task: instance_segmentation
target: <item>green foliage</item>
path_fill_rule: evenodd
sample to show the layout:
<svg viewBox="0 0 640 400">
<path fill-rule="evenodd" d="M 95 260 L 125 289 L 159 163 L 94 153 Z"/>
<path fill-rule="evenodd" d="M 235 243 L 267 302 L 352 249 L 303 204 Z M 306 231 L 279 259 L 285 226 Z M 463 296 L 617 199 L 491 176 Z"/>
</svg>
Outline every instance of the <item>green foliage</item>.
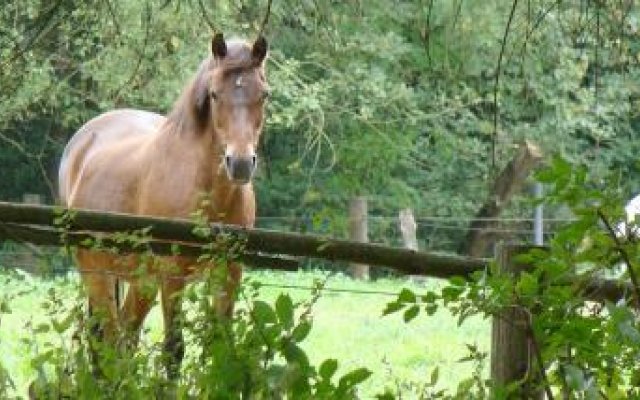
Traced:
<svg viewBox="0 0 640 400">
<path fill-rule="evenodd" d="M 438 307 L 447 307 L 463 324 L 471 315 L 498 316 L 505 310 L 518 309 L 531 317 L 526 328 L 529 340 L 540 350 L 540 357 L 534 352 L 534 368 L 543 364 L 546 378 L 539 383 L 554 393 L 561 393 L 564 398 L 635 398 L 639 397 L 637 361 L 639 356 L 640 326 L 636 315 L 638 283 L 636 276 L 640 263 L 638 242 L 632 237 L 626 238 L 616 231 L 616 224 L 623 219 L 621 190 L 615 173 L 603 183 L 599 173 L 594 173 L 584 165 L 575 164 L 557 156 L 547 169 L 538 174 L 538 179 L 547 183 L 551 189 L 544 202 L 567 205 L 576 218 L 556 234 L 547 249 L 534 249 L 517 257 L 515 262 L 533 266 L 516 277 L 502 273 L 494 266 L 487 272 L 478 273 L 471 281 L 453 277 L 447 286 L 438 291 L 419 295 L 408 289 L 403 290 L 386 308 L 385 314 L 403 312 L 403 320 L 410 321 L 423 311 L 429 314 Z M 466 389 L 476 388 L 473 398 L 486 398 L 488 394 L 483 388 L 490 388 L 496 396 L 517 395 L 521 385 L 497 388 L 494 383 L 479 376 L 460 384 Z M 594 279 L 611 279 L 610 284 L 629 288 L 617 302 L 593 297 L 594 292 L 589 289 Z M 477 361 L 482 360 L 475 348 L 470 348 L 471 354 L 468 360 Z"/>
<path fill-rule="evenodd" d="M 388 1 L 348 2 L 315 2 L 287 0 L 275 3 L 267 33 L 272 44 L 269 77 L 274 93 L 262 148 L 266 161 L 257 183 L 261 215 L 304 216 L 336 234 L 346 230 L 338 218 L 351 195 L 372 195 L 371 213 L 389 213 L 403 206 L 412 206 L 418 215 L 472 215 L 484 197 L 493 175 L 493 146 L 498 168 L 511 154 L 515 143 L 525 137 L 561 154 L 538 179 L 552 186 L 547 201 L 556 204 L 555 213 L 568 205 L 576 219 L 556 234 L 548 252 L 533 251 L 527 259 L 537 267 L 515 279 L 484 273 L 471 282 L 455 279 L 441 291 L 419 294 L 404 290 L 384 313 L 401 312 L 406 322 L 448 307 L 463 324 L 470 315 L 494 315 L 505 306 L 529 308 L 544 304 L 531 328 L 544 350 L 550 387 L 588 397 L 600 391 L 610 398 L 637 396 L 637 323 L 627 301 L 586 309 L 582 297 L 587 277 L 606 276 L 627 281 L 633 277 L 639 252 L 634 240 L 618 244 L 600 224 L 618 221 L 625 196 L 639 188 L 637 154 L 639 49 L 638 11 L 632 2 L 520 1 L 506 32 L 511 1 L 397 1 L 391 14 Z M 15 199 L 28 190 L 55 197 L 55 169 L 65 141 L 85 120 L 115 107 L 134 107 L 166 112 L 207 50 L 211 28 L 252 36 L 265 6 L 256 0 L 205 2 L 166 1 L 46 2 L 31 0 L 6 4 L 0 11 L 0 153 L 5 173 L 0 183 L 0 198 Z M 223 373 L 221 359 L 238 365 L 244 374 L 206 390 L 245 390 L 249 378 L 252 390 L 299 390 L 306 394 L 350 393 L 367 372 L 357 370 L 336 380 L 333 359 L 312 368 L 297 344 L 305 339 L 312 325 L 292 300 L 282 296 L 273 305 L 254 299 L 230 326 L 197 320 L 204 332 L 233 341 L 195 336 L 219 358 L 205 358 L 205 369 L 193 362 L 194 374 Z M 123 387 L 133 387 L 129 379 L 151 367 L 135 356 L 108 373 L 121 374 Z M 455 248 L 458 236 L 434 232 L 428 246 Z M 63 366 L 66 355 L 54 347 L 37 364 Z M 86 367 L 72 371 L 72 388 L 90 389 Z M 480 378 L 465 382 L 460 393 L 483 395 L 486 383 Z M 165 385 L 149 382 L 136 390 L 149 395 Z M 67 326 L 64 317 L 48 328 L 36 325 L 35 331 Z M 0 391 L 10 386 L 0 369 Z M 52 367 L 62 383 L 68 371 Z M 472 348 L 470 359 L 481 364 L 482 357 Z M 508 212 L 517 213 L 529 205 L 517 204 Z M 502 53 L 502 74 L 497 76 L 498 55 Z M 577 274 L 569 286 L 562 281 L 570 274 Z M 631 261 L 631 266 L 620 265 L 621 256 Z M 43 370 L 43 386 L 52 372 Z"/>
<path fill-rule="evenodd" d="M 403 398 L 411 398 L 412 388 L 416 382 L 423 383 L 436 366 L 439 370 L 438 390 L 455 390 L 460 381 L 469 377 L 473 371 L 473 364 L 457 362 L 468 354 L 465 343 L 476 343 L 483 352 L 488 351 L 490 336 L 490 321 L 474 317 L 458 328 L 455 320 L 444 307 L 428 318 L 419 317 L 405 325 L 401 318 L 379 317 L 390 297 L 386 293 L 398 293 L 404 286 L 417 293 L 429 288 L 435 291 L 445 283 L 436 279 L 419 282 L 398 278 L 383 278 L 372 281 L 356 281 L 342 274 L 332 274 L 328 280 L 326 273 L 312 270 L 289 272 L 247 269 L 244 274 L 249 283 L 260 283 L 258 299 L 266 302 L 274 308 L 277 299 L 283 291 L 289 294 L 295 305 L 309 301 L 309 292 L 317 280 L 326 281 L 321 296 L 313 307 L 311 329 L 300 345 L 317 371 L 326 359 L 334 359 L 339 363 L 332 382 L 337 383 L 340 376 L 360 367 L 368 367 L 374 374 L 358 387 L 358 397 L 365 399 L 373 398 L 388 385 L 396 387 Z M 58 275 L 55 279 L 26 276 L 22 279 L 12 278 L 8 285 L 1 284 L 1 292 L 11 296 L 11 313 L 3 316 L 0 326 L 0 351 L 4 355 L 1 362 L 8 371 L 16 389 L 9 393 L 24 398 L 29 385 L 37 375 L 29 363 L 36 349 L 41 349 L 44 344 L 57 340 L 52 331 L 34 336 L 36 344 L 28 345 L 32 338 L 29 330 L 24 325 L 31 321 L 32 326 L 49 322 L 41 303 L 48 297 L 48 289 L 54 288 L 68 305 L 74 303 L 78 291 L 79 275 L 71 272 L 64 277 Z M 163 338 L 163 324 L 160 306 L 156 305 L 146 320 L 141 338 L 141 349 L 160 351 Z M 195 300 L 185 300 L 185 312 L 189 319 L 197 305 Z M 186 354 L 198 354 L 196 347 L 188 345 Z M 237 303 L 237 307 L 246 308 L 247 303 L 242 297 Z M 197 295 L 196 290 L 187 292 Z M 487 373 L 486 362 L 483 374 Z M 192 343 L 187 336 L 187 344 Z"/>
<path fill-rule="evenodd" d="M 239 296 L 243 303 L 231 317 L 222 317 L 215 306 L 215 299 L 228 281 L 227 265 L 243 243 L 224 237 L 222 243 L 216 240 L 204 248 L 198 262 L 210 262 L 209 268 L 203 268 L 204 283 L 187 287 L 182 295 L 191 313 L 178 315 L 190 351 L 180 368 L 178 378 L 171 376 L 168 365 L 170 354 L 154 346 L 143 346 L 137 350 L 131 347 L 134 333 L 119 328 L 115 341 L 96 333 L 105 328 L 106 316 L 97 307 L 89 318 L 83 306 L 87 294 L 77 289 L 75 300 L 70 301 L 53 288 L 48 291 L 43 303 L 47 318 L 46 322 L 26 325 L 31 334 L 28 343 L 34 353 L 30 364 L 38 374 L 28 389 L 35 397 L 44 399 L 67 398 L 81 399 L 110 398 L 142 399 L 151 398 L 242 398 L 353 399 L 357 397 L 357 389 L 372 373 L 366 368 L 357 368 L 340 376 L 335 374 L 339 363 L 334 359 L 325 360 L 316 368 L 300 345 L 308 338 L 312 325 L 312 308 L 319 299 L 323 284 L 318 281 L 309 301 L 294 303 L 289 294 L 280 294 L 273 305 L 259 298 L 259 282 L 246 282 Z M 162 272 L 163 279 L 186 279 L 176 273 L 171 259 L 152 260 L 153 252 L 147 248 L 150 228 L 133 232 L 120 232 L 86 241 L 83 246 L 96 251 L 118 254 L 122 248 L 143 251 L 135 257 L 139 265 L 131 274 L 148 285 L 158 285 L 158 275 L 149 275 L 149 268 Z M 63 213 L 57 219 L 59 229 L 65 230 L 73 221 L 73 213 Z M 11 382 L 4 369 L 0 369 L 1 390 L 8 393 Z M 56 339 L 39 345 L 39 336 L 53 334 Z M 199 225 L 194 232 L 204 238 L 212 236 Z M 82 270 L 82 274 L 113 273 L 108 270 Z M 0 312 L 7 307 L 3 297 Z"/>
<path fill-rule="evenodd" d="M 11 391 L 15 391 L 15 387 L 9 373 L 0 361 L 0 397 L 5 398 L 10 398 L 9 394 Z M 9 294 L 3 293 L 0 297 L 0 329 L 2 326 L 2 318 L 3 314 L 7 314 L 11 312 L 10 305 L 11 298 Z"/>
<path fill-rule="evenodd" d="M 348 399 L 356 398 L 356 388 L 372 374 L 367 368 L 355 369 L 341 376 L 337 375 L 338 360 L 328 358 L 317 367 L 313 366 L 300 345 L 307 337 L 312 326 L 311 309 L 318 297 L 318 292 L 307 302 L 294 304 L 288 295 L 280 295 L 273 305 L 258 299 L 259 283 L 247 284 L 247 291 L 242 295 L 244 306 L 227 322 L 216 317 L 209 298 L 213 284 L 217 285 L 218 277 L 212 276 L 207 282 L 189 288 L 184 297 L 193 305 L 192 312 L 185 319 L 185 334 L 190 339 L 187 345 L 191 350 L 183 363 L 180 376 L 175 382 L 166 378 L 162 364 L 162 351 L 156 347 L 144 346 L 133 354 L 114 348 L 103 342 L 98 342 L 88 329 L 92 321 L 86 318 L 82 305 L 84 296 L 79 290 L 76 302 L 62 302 L 56 290 L 50 290 L 46 299 L 47 321 L 32 327 L 32 344 L 36 354 L 31 363 L 39 375 L 29 388 L 41 398 L 125 398 L 129 399 L 172 396 L 179 398 L 250 398 Z M 36 347 L 38 335 L 54 332 L 58 340 Z M 97 376 L 91 361 L 91 352 L 97 352 L 100 372 Z"/>
<path fill-rule="evenodd" d="M 257 184 L 260 214 L 311 218 L 318 213 L 343 216 L 347 200 L 354 195 L 369 195 L 371 213 L 394 214 L 398 208 L 412 206 L 418 215 L 469 216 L 475 213 L 498 169 L 513 155 L 514 144 L 524 138 L 534 140 L 545 150 L 559 150 L 569 160 L 590 163 L 597 175 L 617 166 L 629 179 L 625 190 L 638 191 L 636 155 L 640 146 L 634 135 L 637 124 L 639 38 L 636 7 L 628 2 L 565 2 L 554 4 L 539 0 L 518 4 L 505 42 L 501 76 L 495 76 L 511 4 L 502 1 L 396 2 L 392 14 L 387 1 L 322 3 L 296 0 L 275 1 L 267 30 L 272 50 L 267 72 L 273 93 L 262 149 L 264 163 Z M 52 5 L 32 0 L 9 4 L 0 11 L 0 87 L 0 154 L 7 174 L 0 182 L 0 198 L 17 199 L 25 192 L 38 192 L 54 198 L 57 162 L 65 142 L 82 123 L 102 112 L 119 107 L 143 108 L 166 113 L 207 51 L 212 28 L 231 35 L 253 36 L 265 10 L 265 2 L 255 0 L 203 2 L 153 0 L 141 3 L 128 0 L 83 3 L 61 0 Z M 456 248 L 461 236 L 455 232 L 429 231 L 428 246 L 441 250 Z M 517 203 L 507 212 L 519 214 L 529 205 Z M 345 233 L 344 222 L 331 227 L 333 233 Z M 496 169 L 492 165 L 492 142 L 496 142 Z M 383 231 L 371 230 L 375 240 L 384 240 Z M 304 229 L 294 224 L 279 223 L 278 228 Z"/>
</svg>

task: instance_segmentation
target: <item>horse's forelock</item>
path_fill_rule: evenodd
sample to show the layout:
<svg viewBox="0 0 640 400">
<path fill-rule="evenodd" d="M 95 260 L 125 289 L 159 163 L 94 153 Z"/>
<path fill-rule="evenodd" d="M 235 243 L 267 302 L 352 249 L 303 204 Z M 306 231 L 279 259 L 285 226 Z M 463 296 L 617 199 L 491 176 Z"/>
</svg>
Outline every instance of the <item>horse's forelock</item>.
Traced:
<svg viewBox="0 0 640 400">
<path fill-rule="evenodd" d="M 212 55 L 206 58 L 202 61 L 194 78 L 190 90 L 186 90 L 174 106 L 169 118 L 173 120 L 184 120 L 186 109 L 191 109 L 198 125 L 203 126 L 207 124 L 210 117 L 210 97 L 209 90 L 211 71 L 216 68 L 222 68 L 222 77 L 226 77 L 231 74 L 262 67 L 262 64 L 256 65 L 252 55 L 252 48 L 250 44 L 243 40 L 239 39 L 231 39 L 227 41 L 227 54 L 223 59 L 219 60 Z"/>
<path fill-rule="evenodd" d="M 256 61 L 253 55 L 253 45 L 245 40 L 233 38 L 227 41 L 227 54 L 223 59 L 219 60 L 219 67 L 222 68 L 223 76 L 234 73 L 262 67 L 262 60 L 256 62 Z"/>
</svg>

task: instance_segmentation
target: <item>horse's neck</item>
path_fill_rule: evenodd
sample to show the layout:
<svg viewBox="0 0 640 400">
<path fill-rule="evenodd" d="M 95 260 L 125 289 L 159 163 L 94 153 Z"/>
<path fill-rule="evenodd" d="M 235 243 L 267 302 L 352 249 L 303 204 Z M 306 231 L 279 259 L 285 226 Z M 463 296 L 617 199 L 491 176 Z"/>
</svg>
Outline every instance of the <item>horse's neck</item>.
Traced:
<svg viewBox="0 0 640 400">
<path fill-rule="evenodd" d="M 253 224 L 253 192 L 251 186 L 239 187 L 231 183 L 223 166 L 222 151 L 212 142 L 213 134 L 209 132 L 182 131 L 178 132 L 173 129 L 162 129 L 155 140 L 150 172 L 154 175 L 150 184 L 156 187 L 150 193 L 161 191 L 165 204 L 160 205 L 170 210 L 166 213 L 186 217 L 198 209 L 203 209 L 209 220 L 244 225 Z M 246 204 L 252 205 L 248 211 Z"/>
</svg>

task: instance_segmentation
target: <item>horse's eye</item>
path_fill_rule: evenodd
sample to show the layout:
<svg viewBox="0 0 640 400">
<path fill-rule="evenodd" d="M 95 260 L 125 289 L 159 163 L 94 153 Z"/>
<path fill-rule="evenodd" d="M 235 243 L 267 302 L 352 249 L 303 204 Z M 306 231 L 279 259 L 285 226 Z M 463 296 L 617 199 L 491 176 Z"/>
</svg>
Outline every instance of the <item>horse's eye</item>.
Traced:
<svg viewBox="0 0 640 400">
<path fill-rule="evenodd" d="M 218 96 L 216 92 L 212 91 L 210 94 L 211 99 L 214 101 L 218 100 Z"/>
</svg>

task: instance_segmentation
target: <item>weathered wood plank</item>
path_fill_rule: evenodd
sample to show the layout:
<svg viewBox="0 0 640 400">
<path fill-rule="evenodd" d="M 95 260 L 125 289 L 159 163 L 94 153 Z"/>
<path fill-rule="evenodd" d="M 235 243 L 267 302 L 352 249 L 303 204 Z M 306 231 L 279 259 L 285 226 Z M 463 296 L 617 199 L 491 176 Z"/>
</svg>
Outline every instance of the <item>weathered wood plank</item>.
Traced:
<svg viewBox="0 0 640 400">
<path fill-rule="evenodd" d="M 130 232 L 150 227 L 149 235 L 159 242 L 181 242 L 191 244 L 204 244 L 217 239 L 226 238 L 243 242 L 243 252 L 318 258 L 333 261 L 355 262 L 364 264 L 388 267 L 404 274 L 419 274 L 443 278 L 454 276 L 467 277 L 476 271 L 485 269 L 490 261 L 485 259 L 439 254 L 384 246 L 376 244 L 334 239 L 313 235 L 305 235 L 260 229 L 252 229 L 229 225 L 213 224 L 205 228 L 210 230 L 211 238 L 207 239 L 193 233 L 197 225 L 187 220 L 135 216 L 128 214 L 99 212 L 88 210 L 72 210 L 69 218 L 65 223 L 66 231 L 75 233 L 90 232 Z M 52 226 L 64 210 L 56 207 L 6 203 L 0 202 L 0 222 L 5 223 Z M 59 240 L 50 244 L 60 244 Z"/>
<path fill-rule="evenodd" d="M 459 252 L 474 257 L 481 257 L 486 253 L 495 239 L 495 235 L 490 230 L 495 224 L 494 219 L 498 217 L 516 192 L 522 185 L 531 171 L 542 159 L 542 154 L 539 148 L 529 141 L 525 141 L 516 155 L 507 165 L 497 178 L 490 194 L 470 225 L 465 239 L 460 247 Z"/>
</svg>

